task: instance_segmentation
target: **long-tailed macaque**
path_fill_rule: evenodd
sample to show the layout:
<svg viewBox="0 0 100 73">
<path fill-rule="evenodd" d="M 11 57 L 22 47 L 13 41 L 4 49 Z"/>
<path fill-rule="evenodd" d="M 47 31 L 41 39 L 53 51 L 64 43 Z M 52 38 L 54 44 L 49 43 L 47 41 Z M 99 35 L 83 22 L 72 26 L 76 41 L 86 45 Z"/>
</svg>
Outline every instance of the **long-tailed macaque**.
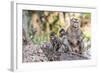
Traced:
<svg viewBox="0 0 100 73">
<path fill-rule="evenodd" d="M 81 54 L 82 54 L 82 51 L 84 47 L 83 38 L 83 33 L 80 28 L 80 23 L 81 23 L 79 19 L 73 18 L 70 20 L 70 26 L 67 31 L 68 39 L 69 42 L 72 48 L 73 52 L 75 52 Z"/>
</svg>

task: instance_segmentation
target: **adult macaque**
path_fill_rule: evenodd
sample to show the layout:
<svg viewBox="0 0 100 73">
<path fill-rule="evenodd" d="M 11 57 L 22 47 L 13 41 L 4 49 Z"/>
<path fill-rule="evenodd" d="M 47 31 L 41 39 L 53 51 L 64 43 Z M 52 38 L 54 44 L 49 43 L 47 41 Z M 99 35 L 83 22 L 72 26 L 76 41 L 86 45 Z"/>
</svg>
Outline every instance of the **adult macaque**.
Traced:
<svg viewBox="0 0 100 73">
<path fill-rule="evenodd" d="M 67 31 L 68 39 L 74 53 L 75 52 L 81 54 L 82 54 L 82 51 L 84 47 L 83 38 L 83 33 L 80 28 L 80 23 L 81 23 L 79 19 L 73 18 L 70 20 L 70 26 Z"/>
</svg>

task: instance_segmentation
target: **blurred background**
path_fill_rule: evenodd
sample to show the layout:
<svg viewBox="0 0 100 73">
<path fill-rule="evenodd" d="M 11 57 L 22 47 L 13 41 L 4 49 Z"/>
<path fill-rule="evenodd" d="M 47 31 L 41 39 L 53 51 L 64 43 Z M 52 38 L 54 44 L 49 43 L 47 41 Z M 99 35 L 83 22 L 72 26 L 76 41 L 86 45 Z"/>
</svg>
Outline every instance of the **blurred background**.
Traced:
<svg viewBox="0 0 100 73">
<path fill-rule="evenodd" d="M 59 30 L 63 28 L 64 29 L 67 31 L 67 30 L 70 25 L 70 19 L 72 18 L 76 18 L 80 20 L 80 28 L 83 32 L 85 36 L 85 39 L 88 41 L 90 41 L 91 37 L 91 13 L 83 13 L 79 12 L 81 13 L 73 12 L 63 12 L 47 11 L 39 11 L 27 10 L 23 10 L 23 30 L 24 32 L 22 33 L 30 36 L 28 37 L 31 38 L 34 44 L 41 44 L 41 43 L 49 41 L 49 36 L 51 32 L 55 32 L 59 38 Z M 24 38 L 25 35 L 23 35 Z"/>
</svg>

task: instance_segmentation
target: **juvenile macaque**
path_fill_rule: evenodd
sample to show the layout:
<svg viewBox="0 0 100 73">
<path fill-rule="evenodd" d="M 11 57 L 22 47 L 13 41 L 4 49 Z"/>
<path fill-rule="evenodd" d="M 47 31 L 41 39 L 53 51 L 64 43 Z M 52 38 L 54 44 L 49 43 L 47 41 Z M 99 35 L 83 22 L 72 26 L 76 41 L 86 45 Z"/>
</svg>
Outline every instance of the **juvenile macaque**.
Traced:
<svg viewBox="0 0 100 73">
<path fill-rule="evenodd" d="M 82 54 L 82 51 L 84 47 L 83 38 L 83 34 L 80 28 L 80 23 L 81 23 L 79 19 L 73 18 L 70 20 L 70 26 L 67 31 L 68 39 L 74 53 L 75 52 L 81 54 Z"/>
<path fill-rule="evenodd" d="M 50 41 L 55 51 L 58 51 L 61 45 L 60 39 L 58 38 L 54 32 L 51 32 L 50 37 Z"/>
<path fill-rule="evenodd" d="M 62 44 L 63 47 L 64 45 L 63 49 L 64 47 L 64 52 L 69 51 L 71 52 L 72 49 L 71 48 L 70 44 L 69 44 L 67 35 L 64 29 L 62 29 L 58 32 L 60 33 L 60 37 Z"/>
</svg>

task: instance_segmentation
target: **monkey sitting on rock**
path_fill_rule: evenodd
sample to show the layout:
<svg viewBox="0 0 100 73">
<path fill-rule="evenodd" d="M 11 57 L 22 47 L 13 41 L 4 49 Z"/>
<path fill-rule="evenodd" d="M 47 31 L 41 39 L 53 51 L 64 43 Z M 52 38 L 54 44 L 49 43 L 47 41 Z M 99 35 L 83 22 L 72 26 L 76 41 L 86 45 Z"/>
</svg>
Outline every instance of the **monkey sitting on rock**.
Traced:
<svg viewBox="0 0 100 73">
<path fill-rule="evenodd" d="M 82 54 L 82 50 L 84 49 L 83 34 L 83 33 L 80 28 L 80 20 L 75 18 L 73 18 L 70 20 L 70 24 L 69 28 L 68 28 L 66 33 L 67 33 L 69 44 L 70 42 L 71 47 L 73 52 L 80 54 Z"/>
</svg>

